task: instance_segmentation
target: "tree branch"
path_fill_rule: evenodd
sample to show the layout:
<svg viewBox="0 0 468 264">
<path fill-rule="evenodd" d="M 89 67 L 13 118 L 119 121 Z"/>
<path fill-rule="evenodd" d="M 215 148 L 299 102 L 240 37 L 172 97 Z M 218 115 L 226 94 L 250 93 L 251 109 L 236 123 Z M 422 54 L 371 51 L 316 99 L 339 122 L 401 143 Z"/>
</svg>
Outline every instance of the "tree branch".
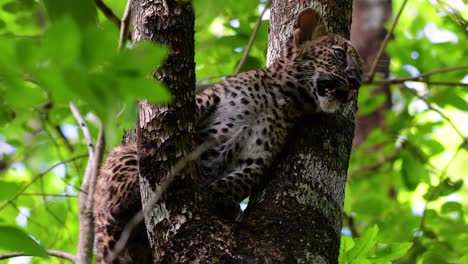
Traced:
<svg viewBox="0 0 468 264">
<path fill-rule="evenodd" d="M 261 25 L 262 19 L 263 16 L 270 5 L 272 0 L 268 0 L 265 4 L 264 8 L 262 12 L 258 18 L 256 24 L 245 49 L 242 57 L 239 63 L 234 72 L 234 75 L 240 72 L 241 69 L 244 65 L 247 59 L 254 42 L 258 33 L 258 31 Z"/>
<path fill-rule="evenodd" d="M 22 193 L 21 196 L 37 196 L 54 197 L 77 197 L 77 195 L 69 194 L 58 194 L 42 193 Z"/>
<path fill-rule="evenodd" d="M 459 66 L 454 66 L 443 68 L 438 69 L 425 72 L 413 77 L 407 77 L 397 78 L 382 80 L 366 80 L 366 84 L 399 84 L 408 81 L 423 82 L 428 84 L 447 85 L 468 86 L 468 83 L 454 82 L 429 81 L 423 80 L 423 78 L 433 75 L 447 72 L 468 69 L 468 65 L 457 65 Z"/>
<path fill-rule="evenodd" d="M 351 236 L 354 238 L 356 238 L 360 237 L 359 231 L 357 229 L 355 222 L 354 217 L 350 215 L 345 212 L 344 211 L 343 216 L 351 232 Z"/>
<path fill-rule="evenodd" d="M 436 108 L 429 102 L 423 97 L 421 95 L 417 94 L 417 92 L 407 87 L 406 85 L 402 84 L 401 83 L 400 87 L 409 92 L 425 103 L 429 110 L 431 110 L 435 112 L 441 116 L 452 128 L 463 140 L 465 138 L 464 134 L 457 128 L 450 118 L 443 113 L 443 112 Z"/>
<path fill-rule="evenodd" d="M 119 18 L 115 14 L 112 10 L 112 9 L 107 6 L 102 0 L 94 0 L 95 3 L 98 8 L 102 11 L 106 18 L 107 18 L 111 21 L 118 27 L 120 27 L 121 22 Z"/>
<path fill-rule="evenodd" d="M 369 75 L 366 79 L 366 83 L 372 82 L 375 74 L 378 62 L 382 55 L 389 40 L 392 35 L 398 21 L 407 2 L 407 0 L 404 0 L 404 1 L 401 6 L 399 11 L 392 24 L 391 28 L 387 33 L 379 48 L 379 49 L 370 69 Z"/>
<path fill-rule="evenodd" d="M 151 199 L 146 208 L 146 210 L 141 209 L 140 211 L 136 213 L 126 225 L 119 239 L 115 245 L 114 249 L 110 252 L 106 259 L 106 263 L 112 263 L 119 256 L 120 252 L 124 249 L 131 234 L 134 228 L 140 223 L 144 220 L 144 216 L 146 215 L 148 211 L 152 210 L 154 206 L 160 199 L 162 195 L 166 190 L 178 174 L 187 166 L 190 161 L 196 160 L 207 150 L 216 142 L 214 141 L 207 141 L 199 146 L 194 150 L 186 156 L 181 158 L 174 166 L 172 170 L 169 173 L 167 177 L 161 184 L 158 191 L 155 196 Z"/>
<path fill-rule="evenodd" d="M 127 39 L 131 39 L 131 38 L 128 33 L 129 31 L 129 27 L 131 15 L 131 0 L 127 0 L 127 3 L 125 9 L 120 25 L 120 34 L 119 39 L 118 48 L 121 49 L 125 46 L 125 42 Z"/>
<path fill-rule="evenodd" d="M 411 81 L 420 83 L 424 83 L 428 85 L 432 85 L 449 86 L 467 86 L 468 88 L 468 83 L 457 82 L 441 81 L 436 81 L 416 80 L 402 80 L 392 79 L 389 79 L 385 80 L 375 80 L 371 83 L 369 84 L 379 84 L 377 85 L 384 84 L 401 84 L 407 81 Z"/>
<path fill-rule="evenodd" d="M 70 103 L 69 106 L 72 113 L 79 125 L 83 133 L 85 139 L 87 143 L 89 157 L 90 161 L 93 157 L 94 153 L 94 146 L 90 131 L 85 122 L 79 111 L 74 103 Z M 86 179 L 82 180 L 85 181 Z"/>
<path fill-rule="evenodd" d="M 48 254 L 48 255 L 60 258 L 74 262 L 75 258 L 75 256 L 67 252 L 55 250 L 46 250 Z M 25 256 L 32 256 L 30 255 L 25 253 L 19 252 L 13 252 L 11 253 L 6 253 L 0 254 L 0 260 L 9 259 L 9 258 Z"/>
<path fill-rule="evenodd" d="M 54 129 L 55 129 L 59 136 L 64 142 L 67 149 L 71 152 L 75 151 L 74 150 L 74 148 L 70 143 L 70 142 L 67 138 L 63 133 L 59 125 L 53 125 Z M 47 120 L 48 121 L 50 122 L 51 121 Z"/>
<path fill-rule="evenodd" d="M 26 189 L 39 179 L 60 165 L 68 163 L 87 156 L 86 154 L 82 154 L 77 156 L 76 156 L 63 161 L 61 161 L 53 165 L 49 168 L 43 172 L 34 177 L 30 182 L 23 186 L 23 188 L 11 198 L 3 203 L 0 207 L 0 211 L 3 209 L 10 203 L 14 200 L 18 198 Z"/>
<path fill-rule="evenodd" d="M 105 144 L 104 133 L 102 125 L 100 125 L 95 151 L 92 156 L 90 152 L 90 155 L 81 187 L 81 189 L 86 190 L 88 194 L 79 193 L 78 200 L 80 213 L 79 218 L 80 230 L 77 249 L 76 260 L 77 263 L 90 263 L 93 255 L 94 233 L 94 219 L 92 210 L 94 202 L 94 193 L 97 176 L 99 172 L 99 167 L 101 163 Z M 87 128 L 83 123 L 81 126 L 84 133 Z M 78 111 L 76 111 L 77 116 L 80 116 Z"/>
</svg>

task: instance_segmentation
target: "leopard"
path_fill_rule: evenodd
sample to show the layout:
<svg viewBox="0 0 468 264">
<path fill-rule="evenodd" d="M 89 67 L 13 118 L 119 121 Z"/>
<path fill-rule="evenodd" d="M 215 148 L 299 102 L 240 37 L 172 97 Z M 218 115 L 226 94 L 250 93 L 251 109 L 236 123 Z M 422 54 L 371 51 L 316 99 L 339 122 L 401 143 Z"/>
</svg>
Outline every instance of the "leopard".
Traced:
<svg viewBox="0 0 468 264">
<path fill-rule="evenodd" d="M 242 222 L 242 211 L 239 203 L 250 195 L 261 190 L 271 177 L 266 172 L 273 164 L 287 142 L 292 129 L 307 115 L 318 113 L 332 114 L 338 112 L 354 99 L 362 83 L 362 71 L 363 63 L 359 54 L 349 41 L 341 36 L 328 32 L 326 24 L 320 14 L 311 8 L 307 8 L 300 13 L 295 23 L 292 36 L 282 55 L 267 68 L 248 71 L 231 76 L 195 95 L 196 109 L 196 119 L 195 123 L 197 143 L 202 144 L 208 141 L 214 142 L 200 158 L 200 169 L 206 181 L 205 189 L 213 213 L 235 222 Z M 96 185 L 94 212 L 97 241 L 97 263 L 105 263 L 105 258 L 114 247 L 130 217 L 141 209 L 137 148 L 135 142 L 117 146 L 109 155 L 102 167 Z M 151 256 L 140 251 L 149 243 L 144 241 L 135 248 L 127 247 L 119 256 L 118 263 L 151 263 Z M 136 240 L 146 235 L 143 225 L 133 236 Z"/>
</svg>

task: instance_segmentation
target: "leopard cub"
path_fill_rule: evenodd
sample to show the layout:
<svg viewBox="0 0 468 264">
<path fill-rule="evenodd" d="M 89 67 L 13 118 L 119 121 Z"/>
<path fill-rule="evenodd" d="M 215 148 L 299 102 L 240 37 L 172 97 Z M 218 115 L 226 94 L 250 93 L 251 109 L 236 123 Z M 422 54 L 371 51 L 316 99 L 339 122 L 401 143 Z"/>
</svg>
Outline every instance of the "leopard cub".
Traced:
<svg viewBox="0 0 468 264">
<path fill-rule="evenodd" d="M 362 81 L 362 62 L 358 53 L 347 40 L 340 36 L 328 33 L 326 25 L 320 15 L 311 9 L 304 9 L 297 19 L 293 39 L 281 57 L 267 69 L 254 70 L 232 76 L 202 92 L 196 96 L 196 130 L 200 144 L 209 140 L 215 140 L 216 144 L 212 145 L 202 156 L 200 161 L 202 172 L 206 180 L 212 208 L 214 212 L 232 220 L 239 221 L 243 218 L 239 203 L 269 179 L 265 172 L 272 164 L 285 143 L 290 129 L 305 115 L 318 112 L 335 112 L 352 99 Z M 95 200 L 96 235 L 98 242 L 98 261 L 102 262 L 114 245 L 127 221 L 141 206 L 138 182 L 138 162 L 135 145 L 130 144 L 117 147 L 110 155 L 104 164 L 97 182 Z M 122 263 L 143 255 L 127 249 L 119 258 Z"/>
</svg>

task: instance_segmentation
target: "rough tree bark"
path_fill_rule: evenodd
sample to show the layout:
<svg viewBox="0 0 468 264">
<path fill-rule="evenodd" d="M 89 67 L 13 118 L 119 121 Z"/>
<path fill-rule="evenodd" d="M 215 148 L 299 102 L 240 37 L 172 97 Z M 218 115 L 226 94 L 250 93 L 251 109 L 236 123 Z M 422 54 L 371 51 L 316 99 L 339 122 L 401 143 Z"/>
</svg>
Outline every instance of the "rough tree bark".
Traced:
<svg viewBox="0 0 468 264">
<path fill-rule="evenodd" d="M 295 138 L 283 155 L 275 171 L 276 176 L 261 193 L 252 197 L 244 222 L 240 224 L 218 218 L 209 213 L 203 190 L 203 179 L 198 172 L 197 164 L 192 164 L 181 174 L 174 181 L 158 203 L 145 218 L 155 263 L 337 263 L 338 259 L 345 182 L 354 128 L 355 105 L 346 109 L 343 115 L 318 115 L 305 120 L 302 126 L 297 129 Z M 151 40 L 169 46 L 172 51 L 165 64 L 159 68 L 155 77 L 163 81 L 172 91 L 175 96 L 175 102 L 169 106 L 157 107 L 141 102 L 137 136 L 140 160 L 141 187 L 143 207 L 147 206 L 151 196 L 155 194 L 176 161 L 194 148 L 192 123 L 193 117 L 194 66 L 193 57 L 193 14 L 189 2 L 170 0 L 134 0 L 132 5 L 133 37 L 134 41 Z M 285 1 L 277 0 L 272 3 L 269 49 L 269 63 L 277 58 L 291 36 L 294 21 L 299 11 L 308 6 L 313 6 L 322 13 L 328 22 L 330 31 L 349 37 L 352 4 L 351 0 L 337 1 Z"/>
<path fill-rule="evenodd" d="M 252 198 L 248 213 L 248 221 L 254 225 L 254 231 L 259 233 L 263 239 L 280 243 L 282 250 L 287 249 L 288 254 L 286 259 L 288 263 L 300 262 L 305 263 L 336 263 L 338 259 L 345 184 L 354 128 L 354 116 L 356 108 L 354 103 L 342 113 L 333 115 L 325 114 L 314 115 L 303 122 L 297 129 L 292 141 L 288 146 L 278 164 L 273 170 L 276 174 L 274 179 L 263 192 Z M 278 57 L 291 34 L 293 17 L 302 9 L 310 5 L 321 12 L 327 21 L 330 32 L 349 37 L 352 8 L 352 1 L 298 1 L 294 4 L 290 1 L 273 1 L 270 24 L 268 64 L 270 64 Z"/>
<path fill-rule="evenodd" d="M 353 8 L 353 19 L 351 41 L 360 53 L 364 61 L 365 65 L 364 72 L 369 72 L 372 63 L 375 59 L 380 46 L 387 32 L 385 28 L 385 23 L 390 20 L 392 12 L 392 0 L 355 0 Z M 389 85 L 382 85 L 375 90 L 375 93 L 383 93 L 386 97 L 386 102 L 380 107 L 370 114 L 357 116 L 355 134 L 353 145 L 357 146 L 363 142 L 371 131 L 377 128 L 382 128 L 384 125 L 384 114 L 391 106 L 391 97 Z M 388 78 L 389 72 L 389 66 L 390 58 L 385 52 L 380 59 L 377 67 L 376 72 L 384 78 Z"/>
</svg>

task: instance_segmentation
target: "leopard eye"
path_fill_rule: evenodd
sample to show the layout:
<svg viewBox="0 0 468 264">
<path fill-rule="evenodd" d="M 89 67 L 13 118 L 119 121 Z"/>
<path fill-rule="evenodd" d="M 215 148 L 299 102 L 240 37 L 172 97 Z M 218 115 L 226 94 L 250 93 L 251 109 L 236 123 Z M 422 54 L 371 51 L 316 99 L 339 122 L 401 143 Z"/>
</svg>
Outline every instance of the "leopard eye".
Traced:
<svg viewBox="0 0 468 264">
<path fill-rule="evenodd" d="M 335 48 L 334 51 L 335 57 L 339 60 L 341 61 L 345 59 L 345 54 L 344 50 L 339 48 Z"/>
</svg>

